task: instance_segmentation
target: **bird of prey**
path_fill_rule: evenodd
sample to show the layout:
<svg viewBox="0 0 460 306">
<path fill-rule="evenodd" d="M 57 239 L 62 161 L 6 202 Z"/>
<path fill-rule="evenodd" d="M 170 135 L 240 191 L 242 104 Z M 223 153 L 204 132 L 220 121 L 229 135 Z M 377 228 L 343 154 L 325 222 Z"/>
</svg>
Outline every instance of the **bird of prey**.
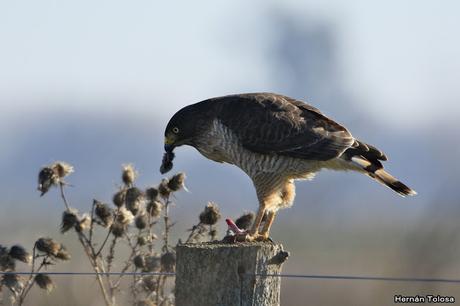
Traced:
<svg viewBox="0 0 460 306">
<path fill-rule="evenodd" d="M 164 147 L 166 151 L 161 169 L 162 174 L 172 169 L 173 149 L 184 144 L 194 147 L 203 155 L 216 162 L 233 164 L 243 170 L 253 181 L 259 203 L 259 207 L 252 227 L 243 239 L 248 241 L 269 239 L 269 231 L 278 210 L 292 206 L 295 196 L 295 180 L 311 180 L 320 169 L 347 170 L 359 172 L 388 187 L 403 196 L 415 195 L 416 192 L 385 171 L 382 164 L 388 158 L 382 151 L 353 137 L 345 127 L 327 117 L 316 108 L 296 99 L 273 93 L 250 93 L 231 95 L 209 99 L 184 107 L 173 115 L 166 127 Z M 265 214 L 266 219 L 262 227 L 262 220 Z"/>
</svg>

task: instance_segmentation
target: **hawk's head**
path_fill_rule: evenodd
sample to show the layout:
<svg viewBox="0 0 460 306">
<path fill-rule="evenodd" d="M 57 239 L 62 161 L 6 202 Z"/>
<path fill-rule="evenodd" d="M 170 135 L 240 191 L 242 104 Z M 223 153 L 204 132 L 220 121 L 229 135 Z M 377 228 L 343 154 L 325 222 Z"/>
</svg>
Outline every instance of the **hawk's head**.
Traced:
<svg viewBox="0 0 460 306">
<path fill-rule="evenodd" d="M 198 131 L 197 130 L 197 125 L 199 125 L 199 118 L 201 118 L 200 113 L 197 109 L 196 105 L 190 105 L 183 108 L 173 115 L 173 116 L 168 123 L 165 130 L 165 136 L 164 147 L 166 152 L 172 152 L 175 147 L 180 146 L 185 144 L 189 145 L 193 145 L 193 140 Z"/>
</svg>

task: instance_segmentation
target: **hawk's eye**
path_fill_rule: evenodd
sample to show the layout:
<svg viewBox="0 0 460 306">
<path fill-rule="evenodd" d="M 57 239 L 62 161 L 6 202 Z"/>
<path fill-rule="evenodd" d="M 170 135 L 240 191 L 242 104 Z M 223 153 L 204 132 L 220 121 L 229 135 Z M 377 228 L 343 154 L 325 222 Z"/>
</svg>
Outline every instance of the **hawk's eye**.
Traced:
<svg viewBox="0 0 460 306">
<path fill-rule="evenodd" d="M 174 131 L 172 132 L 176 134 L 179 133 L 179 128 L 177 127 L 173 127 L 172 131 Z"/>
</svg>

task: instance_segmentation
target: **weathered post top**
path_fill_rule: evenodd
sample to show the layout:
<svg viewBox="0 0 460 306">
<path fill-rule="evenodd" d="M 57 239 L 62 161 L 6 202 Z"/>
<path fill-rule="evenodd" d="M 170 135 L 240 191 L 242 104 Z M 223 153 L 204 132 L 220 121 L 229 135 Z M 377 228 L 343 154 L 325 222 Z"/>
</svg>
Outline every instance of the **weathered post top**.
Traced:
<svg viewBox="0 0 460 306">
<path fill-rule="evenodd" d="M 261 305 L 274 306 L 280 304 L 280 285 L 281 281 L 279 277 L 264 277 L 259 275 L 280 273 L 282 264 L 289 254 L 283 250 L 282 245 L 262 242 L 256 243 L 237 243 L 233 244 L 211 243 L 185 244 L 177 245 L 176 280 L 175 294 L 177 306 L 238 306 Z"/>
</svg>

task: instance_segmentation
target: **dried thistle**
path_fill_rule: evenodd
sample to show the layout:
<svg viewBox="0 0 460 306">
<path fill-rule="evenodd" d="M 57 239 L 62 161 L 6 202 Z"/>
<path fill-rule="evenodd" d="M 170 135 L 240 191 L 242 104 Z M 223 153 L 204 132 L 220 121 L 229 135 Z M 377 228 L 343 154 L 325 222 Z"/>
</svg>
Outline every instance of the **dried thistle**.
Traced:
<svg viewBox="0 0 460 306">
<path fill-rule="evenodd" d="M 145 299 L 146 300 L 141 300 L 136 302 L 135 305 L 136 306 L 156 306 L 156 305 L 153 301 Z"/>
<path fill-rule="evenodd" d="M 171 177 L 168 182 L 168 188 L 173 192 L 175 192 L 185 187 L 184 183 L 186 178 L 185 173 L 178 173 Z"/>
<path fill-rule="evenodd" d="M 169 180 L 167 179 L 162 179 L 161 183 L 159 184 L 158 189 L 160 196 L 164 198 L 168 198 L 171 192 L 171 191 L 168 186 Z"/>
<path fill-rule="evenodd" d="M 144 236 L 138 236 L 137 239 L 137 243 L 141 246 L 143 246 L 147 244 L 148 240 L 148 238 Z"/>
<path fill-rule="evenodd" d="M 247 212 L 239 217 L 235 222 L 236 226 L 241 229 L 244 230 L 249 230 L 249 229 L 251 226 L 255 217 L 255 214 L 252 212 Z"/>
<path fill-rule="evenodd" d="M 125 208 L 121 207 L 119 209 L 114 222 L 113 223 L 111 227 L 111 233 L 116 237 L 121 237 L 126 233 L 128 225 L 133 222 L 134 218 L 133 214 Z"/>
<path fill-rule="evenodd" d="M 127 164 L 122 166 L 123 167 L 122 176 L 122 180 L 123 182 L 127 187 L 132 186 L 138 174 L 133 165 L 131 164 Z"/>
<path fill-rule="evenodd" d="M 111 233 L 116 237 L 121 237 L 126 233 L 127 227 L 127 226 L 117 221 L 113 223 L 111 229 Z"/>
<path fill-rule="evenodd" d="M 133 262 L 136 268 L 141 269 L 143 269 L 145 266 L 145 260 L 144 256 L 139 254 L 134 257 Z"/>
<path fill-rule="evenodd" d="M 209 203 L 208 203 L 203 212 L 202 212 L 199 217 L 201 225 L 202 224 L 208 225 L 212 225 L 216 224 L 221 217 L 221 215 L 218 207 L 217 204 L 211 202 Z"/>
<path fill-rule="evenodd" d="M 89 229 L 91 225 L 91 217 L 87 214 L 85 213 L 78 221 L 78 222 L 75 228 L 77 232 L 81 232 L 81 231 Z"/>
<path fill-rule="evenodd" d="M 176 261 L 176 257 L 174 253 L 172 252 L 165 252 L 161 257 L 161 265 L 162 271 L 169 272 L 174 272 L 175 268 Z"/>
<path fill-rule="evenodd" d="M 146 194 L 146 198 L 150 201 L 154 201 L 158 199 L 159 192 L 157 188 L 151 187 L 147 189 L 145 193 Z"/>
<path fill-rule="evenodd" d="M 65 162 L 60 161 L 52 164 L 51 167 L 56 175 L 61 179 L 74 172 L 74 170 L 73 166 Z"/>
<path fill-rule="evenodd" d="M 0 285 L 2 285 L 10 289 L 13 293 L 17 294 L 23 290 L 24 286 L 24 285 L 20 276 L 16 274 L 4 274 L 1 280 Z"/>
<path fill-rule="evenodd" d="M 161 259 L 157 256 L 152 255 L 148 255 L 144 257 L 144 267 L 143 271 L 146 272 L 158 272 L 160 269 Z"/>
<path fill-rule="evenodd" d="M 47 291 L 47 293 L 49 293 L 53 290 L 55 286 L 53 282 L 49 276 L 46 274 L 40 273 L 36 275 L 34 279 L 35 283 L 42 289 Z"/>
<path fill-rule="evenodd" d="M 134 218 L 133 214 L 128 210 L 123 207 L 121 207 L 118 211 L 116 218 L 116 222 L 117 222 L 123 225 L 128 225 L 133 222 Z"/>
<path fill-rule="evenodd" d="M 113 203 L 116 207 L 120 207 L 124 205 L 125 201 L 126 191 L 127 190 L 123 189 L 114 194 L 113 199 Z"/>
<path fill-rule="evenodd" d="M 0 245 L 0 270 L 3 271 L 14 271 L 15 267 L 15 262 L 14 258 L 11 257 L 9 253 L 8 248 L 4 247 Z"/>
<path fill-rule="evenodd" d="M 109 227 L 113 222 L 113 210 L 106 204 L 100 202 L 96 200 L 94 200 L 95 206 L 95 213 L 101 225 L 105 227 Z"/>
<path fill-rule="evenodd" d="M 32 257 L 22 246 L 18 245 L 13 245 L 15 246 L 12 246 L 9 252 L 9 256 L 10 256 L 15 259 L 21 261 L 25 263 L 30 263 L 32 259 Z"/>
<path fill-rule="evenodd" d="M 163 206 L 161 202 L 157 201 L 154 200 L 147 203 L 147 205 L 146 209 L 151 216 L 156 218 L 160 216 Z"/>
<path fill-rule="evenodd" d="M 71 257 L 70 255 L 64 246 L 50 238 L 40 238 L 35 242 L 35 246 L 37 250 L 55 259 L 65 260 L 69 260 Z"/>
<path fill-rule="evenodd" d="M 136 215 L 139 211 L 144 201 L 144 195 L 140 189 L 136 187 L 132 187 L 126 190 L 126 199 L 125 204 L 127 209 L 131 211 L 133 215 Z"/>
<path fill-rule="evenodd" d="M 38 177 L 38 188 L 37 188 L 41 193 L 40 197 L 41 196 L 48 192 L 51 187 L 56 186 L 59 182 L 59 176 L 54 172 L 52 168 L 48 167 L 45 167 L 40 170 Z"/>
<path fill-rule="evenodd" d="M 67 210 L 63 212 L 62 217 L 61 229 L 61 233 L 64 233 L 73 228 L 79 223 L 79 221 L 77 213 L 75 210 Z"/>
<path fill-rule="evenodd" d="M 57 243 L 57 242 L 50 238 L 40 238 L 35 242 L 35 246 L 37 250 L 46 254 L 46 255 L 53 256 L 53 257 L 57 255 L 61 248 L 61 244 Z"/>
<path fill-rule="evenodd" d="M 140 214 L 136 217 L 135 222 L 136 227 L 141 230 L 146 228 L 148 223 L 148 219 L 146 214 L 144 213 L 145 214 Z"/>
<path fill-rule="evenodd" d="M 0 257 L 5 256 L 7 256 L 9 252 L 7 247 L 5 247 L 0 244 Z"/>
<path fill-rule="evenodd" d="M 156 290 L 157 284 L 156 278 L 153 276 L 146 276 L 142 278 L 142 283 L 144 287 L 148 292 L 152 292 L 152 291 Z"/>
<path fill-rule="evenodd" d="M 54 257 L 61 260 L 66 261 L 71 259 L 71 255 L 70 254 L 67 250 L 62 244 L 60 249 Z"/>
</svg>

